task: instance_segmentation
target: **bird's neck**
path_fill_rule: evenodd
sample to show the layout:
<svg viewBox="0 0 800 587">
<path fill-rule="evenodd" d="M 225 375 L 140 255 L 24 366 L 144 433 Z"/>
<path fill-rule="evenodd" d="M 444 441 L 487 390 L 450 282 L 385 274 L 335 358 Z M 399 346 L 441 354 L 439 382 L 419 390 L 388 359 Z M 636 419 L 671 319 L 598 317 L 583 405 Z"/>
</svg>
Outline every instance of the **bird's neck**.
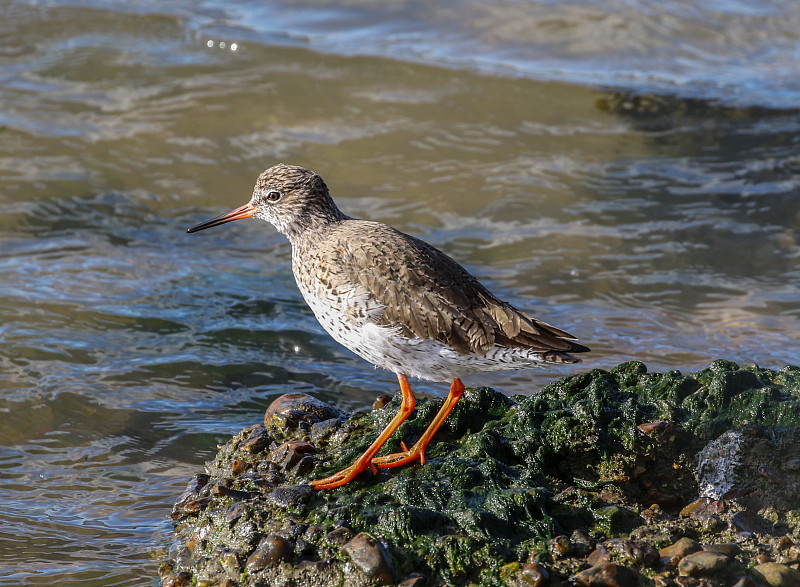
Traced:
<svg viewBox="0 0 800 587">
<path fill-rule="evenodd" d="M 297 223 L 286 227 L 284 233 L 294 247 L 300 247 L 313 246 L 313 243 L 317 243 L 324 239 L 327 234 L 342 222 L 351 218 L 334 206 L 322 210 L 313 210 L 309 211 L 304 215 L 302 223 Z"/>
</svg>

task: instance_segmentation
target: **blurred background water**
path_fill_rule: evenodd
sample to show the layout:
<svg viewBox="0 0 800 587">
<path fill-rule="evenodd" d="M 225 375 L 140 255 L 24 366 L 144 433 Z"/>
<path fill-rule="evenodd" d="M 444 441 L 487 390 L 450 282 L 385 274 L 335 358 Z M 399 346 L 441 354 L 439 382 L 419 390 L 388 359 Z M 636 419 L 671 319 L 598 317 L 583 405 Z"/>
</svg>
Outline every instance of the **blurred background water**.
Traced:
<svg viewBox="0 0 800 587">
<path fill-rule="evenodd" d="M 653 370 L 698 370 L 717 357 L 774 368 L 799 362 L 800 158 L 800 6 L 788 0 L 757 2 L 500 0 L 496 2 L 258 1 L 0 2 L 0 488 L 0 585 L 155 585 L 156 569 L 169 543 L 171 503 L 217 445 L 240 428 L 260 421 L 265 407 L 280 393 L 302 390 L 349 409 L 369 405 L 376 395 L 396 392 L 396 381 L 335 344 L 316 323 L 292 281 L 289 244 L 265 223 L 245 221 L 195 235 L 184 234 L 191 224 L 247 202 L 258 173 L 280 160 L 318 170 L 347 214 L 386 222 L 426 239 L 461 261 L 503 298 L 577 335 L 594 350 L 581 368 L 607 368 L 625 360 L 642 359 Z M 574 368 L 468 377 L 467 385 L 490 384 L 508 393 L 530 393 Z M 442 386 L 416 385 L 419 391 L 441 395 Z"/>
</svg>

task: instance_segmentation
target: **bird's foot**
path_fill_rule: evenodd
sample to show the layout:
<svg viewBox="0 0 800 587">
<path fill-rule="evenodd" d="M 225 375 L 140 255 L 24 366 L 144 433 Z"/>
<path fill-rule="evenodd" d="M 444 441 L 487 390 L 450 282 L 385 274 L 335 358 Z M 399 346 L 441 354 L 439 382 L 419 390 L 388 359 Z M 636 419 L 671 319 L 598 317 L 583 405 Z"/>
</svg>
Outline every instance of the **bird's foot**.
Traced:
<svg viewBox="0 0 800 587">
<path fill-rule="evenodd" d="M 318 490 L 325 489 L 333 489 L 345 485 L 351 481 L 361 473 L 367 469 L 371 469 L 374 474 L 377 474 L 377 469 L 368 458 L 363 457 L 367 455 L 363 455 L 356 462 L 342 470 L 327 477 L 310 482 L 313 488 Z"/>
<path fill-rule="evenodd" d="M 372 459 L 371 465 L 380 468 L 390 468 L 399 467 L 419 459 L 421 464 L 425 465 L 425 450 L 427 446 L 427 442 L 423 443 L 420 440 L 409 449 L 406 447 L 405 443 L 401 442 L 402 452 L 394 453 Z"/>
</svg>

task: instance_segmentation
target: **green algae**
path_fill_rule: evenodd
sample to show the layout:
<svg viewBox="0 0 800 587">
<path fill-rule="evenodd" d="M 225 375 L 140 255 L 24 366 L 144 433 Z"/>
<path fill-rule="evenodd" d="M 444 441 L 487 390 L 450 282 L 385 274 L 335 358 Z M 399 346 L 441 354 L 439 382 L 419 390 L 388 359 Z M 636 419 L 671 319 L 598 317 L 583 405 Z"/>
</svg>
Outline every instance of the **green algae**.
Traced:
<svg viewBox="0 0 800 587">
<path fill-rule="evenodd" d="M 282 474 L 285 482 L 299 483 L 326 475 L 353 462 L 399 408 L 399 396 L 383 408 L 349 419 L 336 433 L 316 441 L 316 469 L 303 476 L 292 470 L 283 471 L 254 452 L 237 449 L 254 443 L 243 438 L 231 442 L 208 468 L 212 477 L 231 479 L 233 488 L 251 491 L 253 504 L 232 521 L 233 498 L 182 522 L 182 537 L 196 536 L 205 523 L 222 529 L 206 532 L 192 560 L 200 560 L 221 543 L 238 552 L 242 561 L 253 547 L 252 536 L 288 532 L 287 523 L 319 527 L 322 538 L 307 538 L 295 564 L 327 558 L 345 563 L 349 557 L 323 538 L 325 533 L 342 526 L 375 536 L 388 551 L 396 580 L 420 571 L 434 584 L 501 585 L 516 563 L 540 559 L 555 535 L 586 527 L 594 536 L 623 536 L 644 523 L 642 510 L 653 502 L 677 511 L 698 493 L 691 466 L 699 449 L 723 432 L 735 428 L 768 429 L 784 448 L 800 440 L 800 369 L 794 366 L 774 371 L 719 360 L 694 375 L 649 373 L 641 362 L 624 363 L 607 372 L 599 369 L 558 380 L 531 395 L 509 398 L 488 388 L 469 388 L 426 452 L 426 464 L 369 473 L 336 490 L 298 493 L 291 499 L 262 499 L 253 485 L 234 479 L 229 462 L 238 459 L 249 470 Z M 420 400 L 414 413 L 387 444 L 382 454 L 399 450 L 401 441 L 410 445 L 422 433 L 439 407 L 439 400 Z M 659 490 L 646 492 L 633 479 L 644 469 L 658 481 Z M 638 425 L 663 419 L 663 433 L 644 433 Z M 308 441 L 308 429 L 298 428 L 293 431 L 282 430 L 282 437 Z M 249 573 L 249 584 L 259 585 L 258 573 Z M 781 519 L 792 520 L 797 511 L 789 510 Z"/>
</svg>

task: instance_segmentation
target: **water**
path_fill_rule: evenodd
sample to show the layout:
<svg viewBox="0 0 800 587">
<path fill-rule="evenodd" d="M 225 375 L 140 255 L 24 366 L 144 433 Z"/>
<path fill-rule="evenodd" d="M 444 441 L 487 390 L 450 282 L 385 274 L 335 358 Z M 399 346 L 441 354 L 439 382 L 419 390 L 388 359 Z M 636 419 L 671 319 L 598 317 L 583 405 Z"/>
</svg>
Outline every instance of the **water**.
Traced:
<svg viewBox="0 0 800 587">
<path fill-rule="evenodd" d="M 320 171 L 343 210 L 421 236 L 462 261 L 502 297 L 581 337 L 593 350 L 584 368 L 609 367 L 627 359 L 643 359 L 652 370 L 696 370 L 718 357 L 775 368 L 798 362 L 800 259 L 798 68 L 800 11 L 790 2 L 716 3 L 714 9 L 685 2 L 473 2 L 227 3 L 217 2 L 7 2 L 0 5 L 0 483 L 0 584 L 155 585 L 156 568 L 169 544 L 171 503 L 219 442 L 262 417 L 263 410 L 280 392 L 305 391 L 349 409 L 370 404 L 376 395 L 396 392 L 396 381 L 338 346 L 320 329 L 292 283 L 289 244 L 265 224 L 247 220 L 191 236 L 186 227 L 246 202 L 259 171 L 281 160 Z M 466 384 L 491 384 L 509 393 L 529 393 L 572 368 L 471 377 Z M 443 387 L 417 384 L 419 391 L 440 394 Z"/>
</svg>

